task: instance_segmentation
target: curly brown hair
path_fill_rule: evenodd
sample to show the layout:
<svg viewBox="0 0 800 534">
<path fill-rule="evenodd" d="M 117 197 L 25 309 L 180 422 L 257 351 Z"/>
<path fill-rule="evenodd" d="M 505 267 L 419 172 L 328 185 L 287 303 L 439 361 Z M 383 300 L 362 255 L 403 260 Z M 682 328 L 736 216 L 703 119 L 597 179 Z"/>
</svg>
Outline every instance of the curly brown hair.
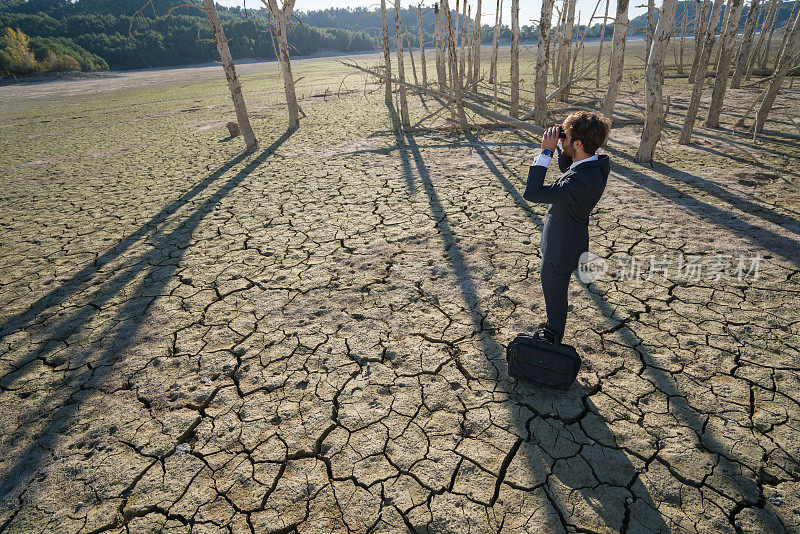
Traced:
<svg viewBox="0 0 800 534">
<path fill-rule="evenodd" d="M 562 124 L 562 129 L 570 131 L 571 135 L 572 141 L 579 140 L 582 142 L 584 151 L 589 155 L 593 155 L 600 146 L 604 145 L 610 132 L 611 122 L 600 113 L 584 111 L 579 111 L 571 114 L 566 118 Z"/>
</svg>

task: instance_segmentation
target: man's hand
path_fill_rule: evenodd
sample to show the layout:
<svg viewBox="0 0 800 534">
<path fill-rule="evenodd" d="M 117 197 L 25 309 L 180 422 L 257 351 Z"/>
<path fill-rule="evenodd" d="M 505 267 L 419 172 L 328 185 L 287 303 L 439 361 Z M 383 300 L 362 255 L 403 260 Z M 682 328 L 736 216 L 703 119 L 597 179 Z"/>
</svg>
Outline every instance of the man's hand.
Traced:
<svg viewBox="0 0 800 534">
<path fill-rule="evenodd" d="M 559 125 L 554 125 L 546 130 L 543 136 L 541 146 L 542 149 L 550 149 L 551 151 L 555 151 L 559 138 Z"/>
</svg>

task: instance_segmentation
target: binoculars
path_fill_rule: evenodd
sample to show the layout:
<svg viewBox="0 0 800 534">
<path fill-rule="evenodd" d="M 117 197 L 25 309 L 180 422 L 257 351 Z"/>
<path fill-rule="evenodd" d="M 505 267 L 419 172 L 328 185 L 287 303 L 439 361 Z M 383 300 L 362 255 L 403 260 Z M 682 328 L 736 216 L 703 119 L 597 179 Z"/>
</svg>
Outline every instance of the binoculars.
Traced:
<svg viewBox="0 0 800 534">
<path fill-rule="evenodd" d="M 566 135 L 562 127 L 560 126 L 558 126 L 558 137 L 561 139 L 566 139 Z"/>
</svg>

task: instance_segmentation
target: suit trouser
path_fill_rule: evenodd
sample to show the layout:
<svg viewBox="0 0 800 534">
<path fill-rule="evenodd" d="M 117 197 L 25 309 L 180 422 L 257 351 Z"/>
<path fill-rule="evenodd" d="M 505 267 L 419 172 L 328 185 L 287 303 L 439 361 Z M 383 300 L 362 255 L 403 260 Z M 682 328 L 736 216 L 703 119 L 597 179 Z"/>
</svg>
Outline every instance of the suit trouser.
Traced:
<svg viewBox="0 0 800 534">
<path fill-rule="evenodd" d="M 565 331 L 568 301 L 567 295 L 570 278 L 577 265 L 557 265 L 543 258 L 540 272 L 541 282 L 545 300 L 547 319 L 547 326 L 554 331 L 557 337 L 557 342 L 561 342 Z"/>
</svg>

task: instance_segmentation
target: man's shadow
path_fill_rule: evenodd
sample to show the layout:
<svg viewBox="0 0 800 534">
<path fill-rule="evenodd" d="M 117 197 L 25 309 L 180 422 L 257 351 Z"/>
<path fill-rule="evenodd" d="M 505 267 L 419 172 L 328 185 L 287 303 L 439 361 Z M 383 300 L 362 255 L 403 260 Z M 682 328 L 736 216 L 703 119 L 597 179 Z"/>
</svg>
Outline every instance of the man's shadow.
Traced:
<svg viewBox="0 0 800 534">
<path fill-rule="evenodd" d="M 617 445 L 614 436 L 591 400 L 592 391 L 575 384 L 566 395 L 547 389 L 516 382 L 508 376 L 504 346 L 488 334 L 497 331 L 483 307 L 470 272 L 469 264 L 452 230 L 446 213 L 414 137 L 408 134 L 402 136 L 402 142 L 409 150 L 399 150 L 404 175 L 417 178 L 438 221 L 436 225 L 442 237 L 442 249 L 457 279 L 458 290 L 471 318 L 491 379 L 509 388 L 518 439 L 503 461 L 500 473 L 492 473 L 498 478 L 491 500 L 479 504 L 493 507 L 504 487 L 528 491 L 539 490 L 559 519 L 563 528 L 586 528 L 586 523 L 593 523 L 597 528 L 624 531 L 632 528 L 654 532 L 668 532 L 668 528 L 627 454 Z M 533 222 L 541 222 L 513 186 L 492 163 L 489 169 L 501 179 L 501 184 Z M 506 469 L 515 462 L 521 463 L 530 476 L 526 482 L 506 480 Z M 574 514 L 577 500 L 588 504 L 590 517 L 579 517 Z M 462 371 L 465 382 L 474 378 Z M 480 151 L 485 162 L 489 156 Z M 532 413 L 529 418 L 522 413 Z"/>
</svg>

